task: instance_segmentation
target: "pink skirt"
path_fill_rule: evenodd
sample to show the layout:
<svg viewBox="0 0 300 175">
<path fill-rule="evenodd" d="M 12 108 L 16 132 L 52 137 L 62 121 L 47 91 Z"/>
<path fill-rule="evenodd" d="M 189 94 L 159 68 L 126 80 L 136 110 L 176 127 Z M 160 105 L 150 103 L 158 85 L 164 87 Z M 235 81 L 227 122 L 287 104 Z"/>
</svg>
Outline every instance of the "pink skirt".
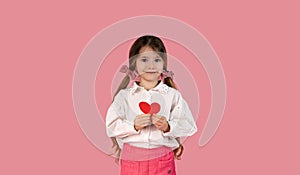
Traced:
<svg viewBox="0 0 300 175">
<path fill-rule="evenodd" d="M 132 146 L 128 144 L 124 144 L 122 151 L 121 160 L 121 175 L 176 175 L 175 168 L 174 154 L 171 148 L 163 146 L 158 148 L 148 149 L 136 147 Z"/>
</svg>

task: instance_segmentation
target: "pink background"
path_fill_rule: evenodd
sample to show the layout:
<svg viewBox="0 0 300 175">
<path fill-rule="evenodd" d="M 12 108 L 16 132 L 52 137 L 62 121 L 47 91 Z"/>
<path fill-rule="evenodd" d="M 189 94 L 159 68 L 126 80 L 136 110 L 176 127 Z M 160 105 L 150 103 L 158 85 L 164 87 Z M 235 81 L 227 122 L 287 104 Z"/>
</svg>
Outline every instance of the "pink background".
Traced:
<svg viewBox="0 0 300 175">
<path fill-rule="evenodd" d="M 299 130 L 299 85 L 299 43 L 300 37 L 299 14 L 299 5 L 293 1 L 258 1 L 254 2 L 226 1 L 195 2 L 166 0 L 162 1 L 108 1 L 104 3 L 93 1 L 76 2 L 72 1 L 43 2 L 37 1 L 1 2 L 0 9 L 1 28 L 0 37 L 1 48 L 0 57 L 1 94 L 0 127 L 1 142 L 0 157 L 1 165 L 0 174 L 118 174 L 118 168 L 111 157 L 106 156 L 89 142 L 77 122 L 72 103 L 72 85 L 73 73 L 78 57 L 89 40 L 97 33 L 105 27 L 124 18 L 143 15 L 160 15 L 169 16 L 184 21 L 198 30 L 207 38 L 220 58 L 225 73 L 227 86 L 227 103 L 223 119 L 217 133 L 205 147 L 198 147 L 198 140 L 204 125 L 209 109 L 209 88 L 207 84 L 202 85 L 203 91 L 199 92 L 207 101 L 202 105 L 198 122 L 199 132 L 186 141 L 183 160 L 177 162 L 177 171 L 179 175 L 192 174 L 299 174 L 300 151 Z M 203 82 L 207 82 L 207 77 L 203 76 Z M 168 46 L 172 52 L 172 43 Z"/>
</svg>

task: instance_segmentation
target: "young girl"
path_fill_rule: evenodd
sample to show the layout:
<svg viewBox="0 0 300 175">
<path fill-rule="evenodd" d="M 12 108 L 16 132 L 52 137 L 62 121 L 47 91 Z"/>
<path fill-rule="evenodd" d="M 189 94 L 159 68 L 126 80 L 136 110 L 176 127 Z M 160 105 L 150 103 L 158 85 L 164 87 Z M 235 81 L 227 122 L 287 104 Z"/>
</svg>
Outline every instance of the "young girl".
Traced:
<svg viewBox="0 0 300 175">
<path fill-rule="evenodd" d="M 189 136 L 193 135 L 197 130 L 193 117 L 186 102 L 182 97 L 180 92 L 176 90 L 176 86 L 172 79 L 173 73 L 167 70 L 167 58 L 165 46 L 159 37 L 146 35 L 139 38 L 134 42 L 130 50 L 129 57 L 129 69 L 126 65 L 121 68 L 121 72 L 127 73 L 126 76 L 121 83 L 107 112 L 106 120 L 107 134 L 112 139 L 118 158 L 121 154 L 121 175 L 156 175 L 161 174 L 176 175 L 174 157 L 179 160 L 182 153 L 183 148 L 179 141 L 179 137 Z"/>
</svg>

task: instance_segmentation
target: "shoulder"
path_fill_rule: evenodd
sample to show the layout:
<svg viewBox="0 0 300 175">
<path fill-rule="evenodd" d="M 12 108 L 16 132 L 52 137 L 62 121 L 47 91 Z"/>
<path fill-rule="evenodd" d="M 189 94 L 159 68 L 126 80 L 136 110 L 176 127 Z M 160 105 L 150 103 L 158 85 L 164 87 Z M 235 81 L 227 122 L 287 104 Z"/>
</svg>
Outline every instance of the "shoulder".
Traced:
<svg viewBox="0 0 300 175">
<path fill-rule="evenodd" d="M 119 100 L 124 99 L 124 98 L 128 92 L 128 90 L 126 89 L 122 89 L 115 95 L 114 100 Z"/>
<path fill-rule="evenodd" d="M 166 85 L 168 88 L 168 94 L 169 94 L 175 97 L 181 97 L 182 96 L 180 92 L 180 91 L 177 90 L 177 89 L 170 87 L 169 87 Z"/>
</svg>

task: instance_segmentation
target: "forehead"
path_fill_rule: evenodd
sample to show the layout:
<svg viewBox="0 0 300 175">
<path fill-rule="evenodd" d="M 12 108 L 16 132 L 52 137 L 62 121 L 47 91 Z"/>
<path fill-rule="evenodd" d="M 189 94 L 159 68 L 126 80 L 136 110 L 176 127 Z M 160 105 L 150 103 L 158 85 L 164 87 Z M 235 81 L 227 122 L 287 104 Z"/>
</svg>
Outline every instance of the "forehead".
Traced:
<svg viewBox="0 0 300 175">
<path fill-rule="evenodd" d="M 139 51 L 139 53 L 150 52 L 157 52 L 153 49 L 151 49 L 153 48 L 149 46 L 146 46 L 142 47 Z"/>
<path fill-rule="evenodd" d="M 145 46 L 141 48 L 139 52 L 139 56 L 143 56 L 156 57 L 160 57 L 157 51 L 153 50 L 152 48 L 148 46 Z"/>
</svg>

